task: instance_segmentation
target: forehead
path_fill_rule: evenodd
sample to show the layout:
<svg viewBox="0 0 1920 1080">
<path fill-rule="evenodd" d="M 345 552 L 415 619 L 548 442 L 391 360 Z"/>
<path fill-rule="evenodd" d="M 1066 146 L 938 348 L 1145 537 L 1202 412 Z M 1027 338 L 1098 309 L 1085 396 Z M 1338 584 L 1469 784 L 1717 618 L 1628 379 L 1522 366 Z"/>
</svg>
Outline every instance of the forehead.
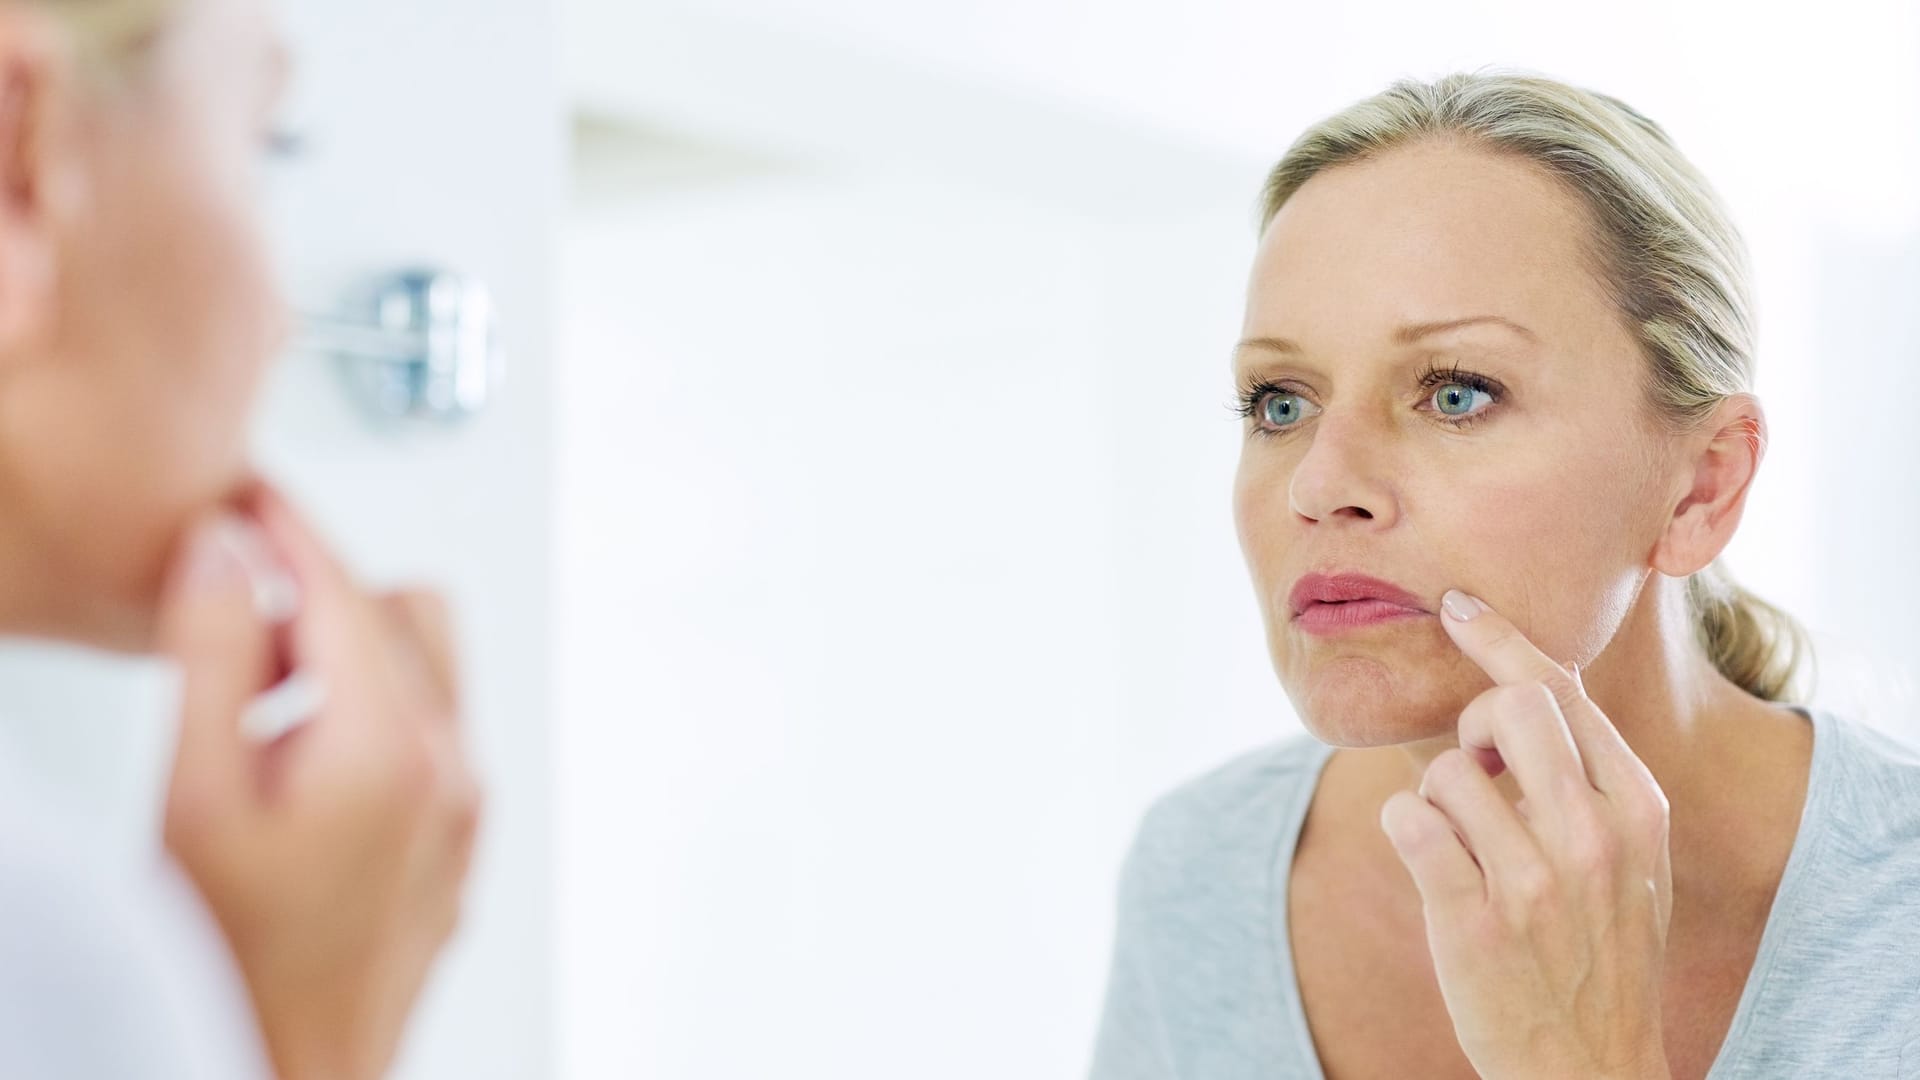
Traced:
<svg viewBox="0 0 1920 1080">
<path fill-rule="evenodd" d="M 1610 303 L 1588 269 L 1588 217 L 1576 194 L 1543 170 L 1519 158 L 1459 144 L 1431 143 L 1392 150 L 1378 158 L 1321 172 L 1302 186 L 1277 214 L 1262 237 L 1249 284 L 1247 332 L 1326 342 L 1363 333 L 1370 343 L 1408 321 L 1487 311 L 1499 313 L 1538 330 L 1543 338 L 1591 332 L 1595 321 L 1611 317 Z"/>
</svg>

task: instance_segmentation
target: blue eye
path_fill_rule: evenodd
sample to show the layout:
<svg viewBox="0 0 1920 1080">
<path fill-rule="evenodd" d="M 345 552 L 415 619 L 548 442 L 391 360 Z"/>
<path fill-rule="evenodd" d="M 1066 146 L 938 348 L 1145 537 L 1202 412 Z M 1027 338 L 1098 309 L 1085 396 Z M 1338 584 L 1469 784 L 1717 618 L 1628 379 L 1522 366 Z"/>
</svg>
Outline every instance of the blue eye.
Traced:
<svg viewBox="0 0 1920 1080">
<path fill-rule="evenodd" d="M 1237 400 L 1228 407 L 1239 417 L 1255 420 L 1254 430 L 1263 435 L 1276 435 L 1289 428 L 1297 426 L 1302 419 L 1313 414 L 1317 409 L 1301 395 L 1266 379 L 1258 379 L 1243 385 L 1238 389 Z"/>
<path fill-rule="evenodd" d="M 1483 419 L 1506 395 L 1503 387 L 1489 379 L 1457 368 L 1441 369 L 1430 367 L 1419 377 L 1419 386 L 1429 394 L 1428 398 L 1445 425 L 1457 428 L 1468 428 Z M 1237 401 L 1228 407 L 1240 417 L 1255 420 L 1254 433 L 1265 436 L 1279 435 L 1320 411 L 1300 393 L 1266 379 L 1257 379 L 1240 386 Z"/>
<path fill-rule="evenodd" d="M 1441 369 L 1429 366 L 1420 379 L 1421 387 L 1431 389 L 1430 400 L 1441 415 L 1443 424 L 1460 428 L 1472 426 L 1485 416 L 1504 396 L 1504 390 L 1490 379 L 1457 368 Z"/>
<path fill-rule="evenodd" d="M 1293 424 L 1302 414 L 1302 409 L 1307 403 L 1298 394 L 1284 393 L 1275 393 L 1265 397 L 1261 413 L 1264 421 L 1273 427 L 1284 427 Z"/>
<path fill-rule="evenodd" d="M 1492 395 L 1486 391 L 1460 383 L 1448 383 L 1439 388 L 1432 398 L 1441 412 L 1450 416 L 1458 416 L 1470 414 L 1474 404 L 1474 395 L 1478 394 L 1489 402 L 1493 400 Z"/>
</svg>

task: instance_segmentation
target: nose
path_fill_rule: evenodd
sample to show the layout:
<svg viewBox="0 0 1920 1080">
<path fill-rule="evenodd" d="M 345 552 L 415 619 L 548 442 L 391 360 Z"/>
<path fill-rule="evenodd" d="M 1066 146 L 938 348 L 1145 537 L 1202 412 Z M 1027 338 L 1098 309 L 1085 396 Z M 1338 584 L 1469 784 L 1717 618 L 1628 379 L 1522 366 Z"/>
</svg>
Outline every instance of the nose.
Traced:
<svg viewBox="0 0 1920 1080">
<path fill-rule="evenodd" d="M 1304 455 L 1293 470 L 1289 486 L 1289 502 L 1293 512 L 1310 521 L 1349 518 L 1388 524 L 1398 517 L 1391 436 L 1366 422 L 1366 417 L 1356 413 L 1337 414 L 1331 409 L 1317 418 Z"/>
</svg>

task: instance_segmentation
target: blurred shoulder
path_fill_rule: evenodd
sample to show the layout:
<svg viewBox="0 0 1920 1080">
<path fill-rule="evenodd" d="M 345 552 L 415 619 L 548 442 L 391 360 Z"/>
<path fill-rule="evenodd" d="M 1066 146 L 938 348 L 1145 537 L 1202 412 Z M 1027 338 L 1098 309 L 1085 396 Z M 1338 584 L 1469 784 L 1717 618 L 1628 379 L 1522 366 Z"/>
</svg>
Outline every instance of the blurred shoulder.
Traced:
<svg viewBox="0 0 1920 1080">
<path fill-rule="evenodd" d="M 1189 893 L 1204 883 L 1217 883 L 1266 873 L 1286 836 L 1286 827 L 1312 793 L 1320 768 L 1333 748 L 1303 732 L 1250 750 L 1181 783 L 1155 798 L 1143 815 L 1127 859 L 1125 878 L 1137 898 L 1165 897 L 1169 892 Z"/>
<path fill-rule="evenodd" d="M 216 932 L 194 921 L 198 896 L 170 865 L 155 873 L 125 872 L 90 858 L 84 843 L 47 808 L 14 792 L 0 797 L 0 1076 L 39 1076 L 86 1080 L 138 1076 L 152 1080 L 262 1079 L 268 1072 L 242 988 L 221 964 L 228 958 Z"/>
</svg>

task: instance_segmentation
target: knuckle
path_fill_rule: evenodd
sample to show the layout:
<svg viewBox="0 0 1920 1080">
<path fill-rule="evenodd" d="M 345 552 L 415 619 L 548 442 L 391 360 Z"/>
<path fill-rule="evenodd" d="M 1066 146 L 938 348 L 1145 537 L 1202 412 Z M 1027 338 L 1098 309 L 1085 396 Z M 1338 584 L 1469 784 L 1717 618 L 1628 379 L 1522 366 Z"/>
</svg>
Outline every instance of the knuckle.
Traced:
<svg viewBox="0 0 1920 1080">
<path fill-rule="evenodd" d="M 1539 683 L 1556 704 L 1564 707 L 1577 700 L 1581 695 L 1580 689 L 1574 682 L 1571 675 L 1562 669 L 1556 667 L 1542 676 Z"/>
<path fill-rule="evenodd" d="M 440 783 L 441 765 L 427 739 L 418 735 L 409 734 L 393 740 L 390 753 L 388 777 L 394 796 L 406 806 L 414 806 L 431 799 Z"/>
<path fill-rule="evenodd" d="M 1437 838 L 1438 828 L 1433 808 L 1423 799 L 1411 792 L 1402 790 L 1390 796 L 1383 808 L 1383 816 L 1391 822 L 1389 831 L 1408 846 L 1419 848 Z"/>
<path fill-rule="evenodd" d="M 1497 727 L 1496 720 L 1505 710 L 1499 703 L 1498 688 L 1479 694 L 1461 711 L 1458 722 L 1458 732 L 1480 735 L 1493 731 Z"/>
<path fill-rule="evenodd" d="M 1668 802 L 1664 794 L 1657 787 L 1650 791 L 1624 801 L 1623 811 L 1629 826 L 1637 836 L 1649 843 L 1664 842 L 1668 833 L 1670 816 Z"/>
<path fill-rule="evenodd" d="M 1558 711 L 1562 703 L 1562 699 L 1553 682 L 1553 677 L 1549 675 L 1539 680 L 1523 684 L 1517 688 L 1524 692 L 1518 696 L 1528 712 L 1533 713 L 1544 711 Z"/>
<path fill-rule="evenodd" d="M 1566 818 L 1580 827 L 1585 827 L 1589 817 L 1587 807 L 1590 800 L 1596 796 L 1596 791 L 1587 776 L 1584 768 L 1577 768 L 1573 771 L 1556 775 L 1547 786 L 1555 804 Z"/>
<path fill-rule="evenodd" d="M 1492 696 L 1492 706 L 1501 716 L 1516 717 L 1531 715 L 1542 705 L 1544 687 L 1538 683 L 1515 683 L 1500 686 L 1489 692 Z"/>
<path fill-rule="evenodd" d="M 1549 869 L 1537 860 L 1527 859 L 1512 867 L 1505 876 L 1505 894 L 1510 904 L 1520 912 L 1536 912 L 1552 902 L 1554 893 L 1554 879 Z"/>
<path fill-rule="evenodd" d="M 1449 747 L 1436 756 L 1429 764 L 1425 774 L 1425 789 L 1430 790 L 1445 790 L 1454 788 L 1469 778 L 1469 771 L 1478 771 L 1479 767 L 1465 750 L 1458 747 Z"/>
<path fill-rule="evenodd" d="M 445 595 L 439 590 L 431 588 L 417 588 L 406 591 L 406 601 L 416 616 L 423 630 L 437 639 L 444 637 L 446 628 L 449 624 L 450 609 Z"/>
</svg>

